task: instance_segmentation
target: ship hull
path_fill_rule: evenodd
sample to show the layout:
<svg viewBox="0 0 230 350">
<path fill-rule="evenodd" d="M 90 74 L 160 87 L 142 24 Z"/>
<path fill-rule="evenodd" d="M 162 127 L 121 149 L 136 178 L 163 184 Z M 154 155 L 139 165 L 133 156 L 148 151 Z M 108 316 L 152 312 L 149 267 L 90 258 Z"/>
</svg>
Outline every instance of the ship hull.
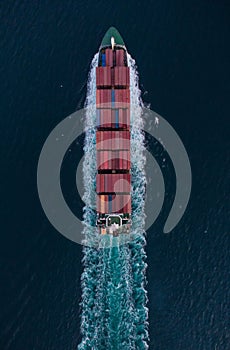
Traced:
<svg viewBox="0 0 230 350">
<path fill-rule="evenodd" d="M 105 35 L 100 46 L 98 64 L 96 68 L 96 111 L 97 115 L 96 136 L 97 171 L 96 182 L 97 204 L 96 203 L 97 219 L 97 224 L 100 234 L 113 234 L 115 237 L 121 233 L 127 233 L 130 231 L 131 219 L 131 166 L 130 143 L 130 73 L 127 61 L 127 52 L 124 42 L 119 33 L 115 28 L 111 27 Z"/>
</svg>

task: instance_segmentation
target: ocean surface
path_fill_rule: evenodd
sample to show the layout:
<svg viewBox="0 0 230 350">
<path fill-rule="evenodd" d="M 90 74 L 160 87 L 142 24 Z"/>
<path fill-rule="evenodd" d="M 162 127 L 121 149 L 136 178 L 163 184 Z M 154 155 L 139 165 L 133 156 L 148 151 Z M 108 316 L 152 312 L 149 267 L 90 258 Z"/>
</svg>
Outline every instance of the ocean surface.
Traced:
<svg viewBox="0 0 230 350">
<path fill-rule="evenodd" d="M 39 201 L 36 184 L 37 163 L 42 146 L 51 130 L 65 117 L 84 106 L 90 64 L 108 27 L 114 25 L 122 34 L 129 52 L 135 60 L 138 68 L 143 101 L 172 125 L 185 145 L 191 163 L 193 180 L 190 202 L 181 221 L 170 234 L 163 234 L 163 227 L 175 194 L 174 173 L 170 160 L 157 143 L 148 144 L 164 174 L 166 195 L 163 208 L 157 220 L 147 233 L 147 289 L 148 295 L 150 350 L 228 350 L 230 346 L 230 323 L 229 300 L 230 296 L 229 251 L 230 246 L 229 225 L 229 156 L 230 144 L 228 132 L 229 127 L 230 57 L 229 43 L 230 31 L 230 4 L 226 1 L 151 1 L 147 2 L 75 1 L 10 1 L 1 4 L 0 58 L 1 88 L 0 94 L 1 190 L 0 283 L 0 350 L 61 350 L 76 349 L 81 340 L 80 329 L 81 276 L 82 270 L 82 247 L 67 240 L 53 228 L 44 214 Z M 75 180 L 76 167 L 83 154 L 73 144 L 63 163 L 62 178 L 65 197 L 74 212 L 79 214 L 83 205 L 76 193 Z"/>
</svg>

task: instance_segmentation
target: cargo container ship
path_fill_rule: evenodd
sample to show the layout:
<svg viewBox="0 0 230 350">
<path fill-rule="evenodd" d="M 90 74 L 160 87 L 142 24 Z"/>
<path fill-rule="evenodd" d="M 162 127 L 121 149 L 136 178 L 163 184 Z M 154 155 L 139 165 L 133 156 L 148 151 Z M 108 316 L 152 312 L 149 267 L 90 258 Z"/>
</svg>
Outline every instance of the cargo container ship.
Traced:
<svg viewBox="0 0 230 350">
<path fill-rule="evenodd" d="M 121 234 L 130 232 L 131 222 L 131 171 L 130 138 L 130 72 L 127 59 L 127 51 L 123 40 L 116 28 L 112 27 L 106 32 L 99 49 L 98 62 L 96 69 L 96 112 L 97 116 L 96 133 L 96 144 L 97 164 L 96 187 L 97 202 L 96 206 L 97 216 L 97 226 L 100 234 L 111 234 L 114 236 Z"/>
</svg>

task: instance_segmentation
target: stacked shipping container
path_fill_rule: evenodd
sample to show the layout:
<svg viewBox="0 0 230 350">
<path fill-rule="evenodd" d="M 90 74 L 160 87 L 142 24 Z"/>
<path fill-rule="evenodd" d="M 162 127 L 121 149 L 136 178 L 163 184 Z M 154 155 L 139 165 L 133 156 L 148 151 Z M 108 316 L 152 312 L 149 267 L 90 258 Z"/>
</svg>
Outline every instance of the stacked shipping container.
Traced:
<svg viewBox="0 0 230 350">
<path fill-rule="evenodd" d="M 115 170 L 113 169 L 120 170 L 130 170 L 131 166 L 130 159 L 130 152 L 129 150 L 123 151 L 119 150 L 111 151 L 113 150 L 108 150 L 106 151 L 102 150 L 98 152 L 97 153 L 97 169 L 100 170 Z"/>
<path fill-rule="evenodd" d="M 117 173 L 119 174 L 97 174 L 96 180 L 97 192 L 98 193 L 114 193 L 112 192 L 121 193 L 130 193 L 131 188 L 130 187 L 130 174 L 128 173 L 121 174 Z"/>
<path fill-rule="evenodd" d="M 128 108 L 116 108 L 112 109 L 106 108 L 104 109 L 97 109 L 97 128 L 101 128 L 118 129 L 116 128 L 123 129 L 128 129 L 130 124 L 130 112 Z"/>
<path fill-rule="evenodd" d="M 119 213 L 131 214 L 131 198 L 130 194 L 131 190 L 130 159 L 130 92 L 129 88 L 130 84 L 130 74 L 127 64 L 125 49 L 119 48 L 113 49 L 107 48 L 102 50 L 101 55 L 101 65 L 96 68 L 96 83 L 97 87 L 96 94 L 97 120 L 96 142 L 97 156 L 97 167 L 98 173 L 96 179 L 97 205 L 97 212 L 102 214 Z"/>
<path fill-rule="evenodd" d="M 113 130 L 107 130 L 105 131 L 97 131 L 96 134 L 96 149 L 99 150 L 130 150 L 130 132 L 127 130 L 121 130 L 117 131 Z"/>
<path fill-rule="evenodd" d="M 126 66 L 126 55 L 124 50 L 123 49 L 117 50 L 113 50 L 110 48 L 108 48 L 102 51 L 101 60 L 101 66 L 103 67 L 107 66 L 108 67 L 119 66 L 123 67 Z"/>
<path fill-rule="evenodd" d="M 130 194 L 121 194 L 113 195 L 115 194 L 111 194 L 107 195 L 97 195 L 97 212 L 102 213 L 100 214 L 115 213 L 131 213 L 131 199 Z"/>
<path fill-rule="evenodd" d="M 107 67 L 96 67 L 96 84 L 99 89 L 111 87 L 112 85 L 116 88 L 125 88 L 129 87 L 130 79 L 129 67 L 125 67 L 117 66 L 113 68 L 109 67 L 105 66 Z"/>
<path fill-rule="evenodd" d="M 120 107 L 127 108 L 129 107 L 130 99 L 130 94 L 129 90 L 123 89 L 97 89 L 96 94 L 96 102 L 97 108 L 111 108 Z"/>
</svg>

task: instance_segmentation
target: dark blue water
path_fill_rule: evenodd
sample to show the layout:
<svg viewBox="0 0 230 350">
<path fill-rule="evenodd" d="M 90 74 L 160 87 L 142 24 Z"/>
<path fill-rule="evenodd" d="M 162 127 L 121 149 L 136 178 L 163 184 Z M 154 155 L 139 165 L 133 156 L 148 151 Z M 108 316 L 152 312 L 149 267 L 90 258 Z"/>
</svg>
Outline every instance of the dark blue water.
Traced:
<svg viewBox="0 0 230 350">
<path fill-rule="evenodd" d="M 82 252 L 80 247 L 68 241 L 54 230 L 44 215 L 38 199 L 36 184 L 36 170 L 39 153 L 48 134 L 58 122 L 78 108 L 83 107 L 89 66 L 104 33 L 113 24 L 120 30 L 131 54 L 137 62 L 144 99 L 157 112 L 167 119 L 180 135 L 190 157 L 193 176 L 193 186 L 190 202 L 184 217 L 170 235 L 163 235 L 162 230 L 172 196 L 170 192 L 172 185 L 168 184 L 168 194 L 161 215 L 147 235 L 150 349 L 163 350 L 185 349 L 198 350 L 226 350 L 230 348 L 229 322 L 229 218 L 228 214 L 230 146 L 228 133 L 230 61 L 229 41 L 230 27 L 230 7 L 227 1 L 196 1 L 190 2 L 157 0 L 146 3 L 140 2 L 70 1 L 42 2 L 8 1 L 1 7 L 1 49 L 0 53 L 1 97 L 0 139 L 1 143 L 1 213 L 2 220 L 0 254 L 1 271 L 0 280 L 1 289 L 0 306 L 0 349 L 27 350 L 74 349 L 80 341 L 79 327 L 80 281 Z M 65 169 L 65 178 L 70 180 L 69 194 L 72 186 L 79 155 L 68 159 L 66 164 L 72 164 L 69 175 Z M 73 192 L 68 196 L 77 209 L 79 205 Z M 170 171 L 164 175 L 170 181 Z"/>
</svg>

